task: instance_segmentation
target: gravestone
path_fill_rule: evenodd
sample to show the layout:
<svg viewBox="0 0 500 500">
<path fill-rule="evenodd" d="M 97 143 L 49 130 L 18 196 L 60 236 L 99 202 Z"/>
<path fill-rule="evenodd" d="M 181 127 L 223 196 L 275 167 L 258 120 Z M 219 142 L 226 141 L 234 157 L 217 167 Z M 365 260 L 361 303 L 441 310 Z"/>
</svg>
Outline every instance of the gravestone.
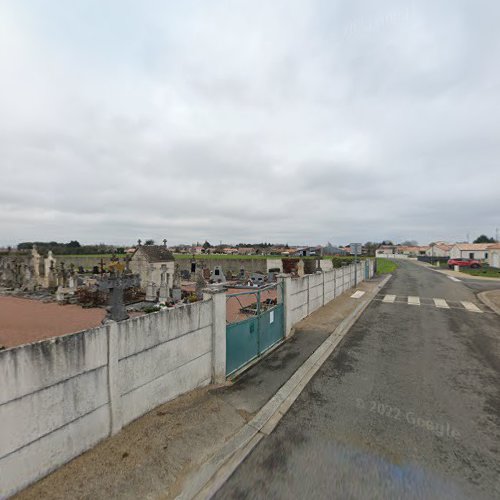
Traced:
<svg viewBox="0 0 500 500">
<path fill-rule="evenodd" d="M 124 304 L 124 291 L 126 289 L 139 286 L 140 281 L 139 276 L 134 274 L 124 274 L 112 273 L 109 277 L 105 277 L 99 281 L 99 289 L 109 291 L 110 295 L 108 309 L 110 315 L 110 319 L 116 321 L 121 321 L 127 319 L 129 317 Z"/>
<path fill-rule="evenodd" d="M 210 279 L 214 281 L 216 283 L 222 283 L 226 282 L 226 278 L 220 266 L 216 266 L 214 270 L 211 274 Z"/>
<path fill-rule="evenodd" d="M 146 295 L 145 300 L 149 302 L 156 302 L 157 298 L 157 287 L 155 283 L 151 281 L 147 283 L 146 290 Z"/>
<path fill-rule="evenodd" d="M 304 268 L 304 262 L 305 261 L 301 260 L 297 263 L 297 274 L 299 277 L 303 277 L 305 275 Z"/>
<path fill-rule="evenodd" d="M 169 276 L 167 272 L 167 268 L 165 264 L 162 264 L 161 267 L 160 281 L 159 292 L 159 302 L 164 303 L 169 299 L 168 286 L 168 282 Z"/>
<path fill-rule="evenodd" d="M 202 272 L 198 270 L 196 277 L 196 295 L 200 300 L 203 296 L 203 289 L 206 288 L 206 281 Z"/>
</svg>

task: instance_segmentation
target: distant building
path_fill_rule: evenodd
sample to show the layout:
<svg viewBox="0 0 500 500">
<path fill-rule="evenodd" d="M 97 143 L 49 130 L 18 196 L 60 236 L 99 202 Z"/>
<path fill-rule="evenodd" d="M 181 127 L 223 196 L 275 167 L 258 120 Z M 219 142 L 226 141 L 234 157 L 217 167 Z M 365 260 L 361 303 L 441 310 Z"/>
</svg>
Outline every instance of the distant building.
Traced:
<svg viewBox="0 0 500 500">
<path fill-rule="evenodd" d="M 334 246 L 330 243 L 327 244 L 327 245 L 323 247 L 322 252 L 323 255 L 332 256 L 342 256 L 347 255 L 347 251 L 344 249 Z"/>
<path fill-rule="evenodd" d="M 453 245 L 442 243 L 436 243 L 436 244 L 429 246 L 425 252 L 425 255 L 432 257 L 450 257 L 450 253 L 452 246 Z"/>
<path fill-rule="evenodd" d="M 396 248 L 396 253 L 405 255 L 409 257 L 416 257 L 420 255 L 425 255 L 426 252 L 428 248 L 427 246 L 407 246 L 401 245 L 397 247 Z"/>
<path fill-rule="evenodd" d="M 238 247 L 238 254 L 241 255 L 250 255 L 255 254 L 256 251 L 255 248 L 251 247 Z"/>
<path fill-rule="evenodd" d="M 320 246 L 316 246 L 314 247 L 302 247 L 295 249 L 293 253 L 290 253 L 290 255 L 295 256 L 319 256 L 321 255 L 322 247 Z"/>
<path fill-rule="evenodd" d="M 381 245 L 376 250 L 376 256 L 381 256 L 381 257 L 394 255 L 396 252 L 396 248 L 398 248 L 394 245 Z"/>
<path fill-rule="evenodd" d="M 487 243 L 478 243 L 474 244 L 464 243 L 456 243 L 450 250 L 450 258 L 467 258 L 480 260 L 484 260 L 488 259 L 488 252 L 490 247 L 497 244 Z"/>
<path fill-rule="evenodd" d="M 189 253 L 194 254 L 200 254 L 204 253 L 204 249 L 203 246 L 191 246 L 190 251 Z"/>
</svg>

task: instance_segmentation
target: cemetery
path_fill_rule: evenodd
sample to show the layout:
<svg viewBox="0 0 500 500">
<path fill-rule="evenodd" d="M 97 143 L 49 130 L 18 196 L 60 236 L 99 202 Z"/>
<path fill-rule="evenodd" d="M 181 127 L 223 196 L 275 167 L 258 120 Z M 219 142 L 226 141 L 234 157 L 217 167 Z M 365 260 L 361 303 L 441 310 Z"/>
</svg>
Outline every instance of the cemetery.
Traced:
<svg viewBox="0 0 500 500">
<path fill-rule="evenodd" d="M 0 334 L 0 349 L 89 328 L 111 321 L 120 321 L 165 309 L 175 308 L 202 300 L 204 288 L 213 287 L 231 293 L 264 288 L 276 283 L 278 274 L 284 272 L 296 278 L 319 271 L 328 271 L 334 268 L 330 259 L 281 257 L 235 258 L 222 255 L 216 258 L 175 257 L 163 239 L 163 245 L 144 244 L 139 240 L 130 253 L 91 256 L 71 255 L 55 255 L 45 248 L 39 251 L 34 244 L 32 249 L 0 255 L 0 309 L 7 320 Z M 247 317 L 252 314 L 252 303 L 238 304 L 233 301 L 227 305 L 230 318 Z M 276 300 L 276 290 L 273 295 L 265 296 L 270 300 Z M 20 318 L 32 318 L 29 322 Z"/>
</svg>

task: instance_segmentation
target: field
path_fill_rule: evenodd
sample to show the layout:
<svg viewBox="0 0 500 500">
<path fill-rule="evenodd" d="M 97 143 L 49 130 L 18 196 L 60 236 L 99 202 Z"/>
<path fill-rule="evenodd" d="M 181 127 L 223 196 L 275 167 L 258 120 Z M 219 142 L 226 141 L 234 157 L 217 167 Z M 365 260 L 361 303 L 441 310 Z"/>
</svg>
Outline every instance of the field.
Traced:
<svg viewBox="0 0 500 500">
<path fill-rule="evenodd" d="M 376 259 L 377 269 L 377 275 L 379 275 L 391 273 L 397 269 L 398 265 L 397 263 L 392 260 L 385 258 L 378 258 Z"/>
<path fill-rule="evenodd" d="M 219 254 L 195 254 L 195 259 L 201 259 L 205 260 L 214 259 L 240 259 L 245 260 L 260 259 L 277 258 L 281 258 L 281 256 L 265 255 L 241 255 Z M 175 259 L 180 259 L 178 260 L 187 259 L 192 259 L 194 254 L 174 254 Z"/>
<path fill-rule="evenodd" d="M 96 258 L 100 258 L 107 259 L 112 258 L 113 254 L 109 253 L 110 254 L 54 254 L 55 259 L 56 258 L 60 257 L 69 258 L 90 258 L 88 257 Z M 128 254 L 120 253 L 116 253 L 118 254 L 114 254 L 116 258 L 123 258 Z"/>
</svg>

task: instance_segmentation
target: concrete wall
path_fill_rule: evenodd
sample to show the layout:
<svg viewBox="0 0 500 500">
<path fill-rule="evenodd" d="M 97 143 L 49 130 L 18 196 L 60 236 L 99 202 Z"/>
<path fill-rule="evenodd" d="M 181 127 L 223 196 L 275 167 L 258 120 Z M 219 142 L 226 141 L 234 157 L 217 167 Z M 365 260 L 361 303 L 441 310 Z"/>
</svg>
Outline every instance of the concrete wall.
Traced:
<svg viewBox="0 0 500 500">
<path fill-rule="evenodd" d="M 100 268 L 101 258 L 106 269 L 111 262 L 112 254 L 103 256 L 95 255 L 96 256 L 90 255 L 83 256 L 75 255 L 55 255 L 53 256 L 56 262 L 56 266 L 59 266 L 63 262 L 67 270 L 72 263 L 77 270 L 81 265 L 85 271 L 92 271 L 93 267 L 96 266 Z"/>
<path fill-rule="evenodd" d="M 355 286 L 355 264 L 340 268 L 308 275 L 301 278 L 289 279 L 287 295 L 287 299 L 285 306 L 287 309 L 286 314 L 288 318 L 288 333 L 294 325 L 313 312 L 351 288 Z M 365 261 L 357 264 L 357 284 L 365 279 Z M 374 271 L 374 264 L 372 259 L 368 260 L 369 270 L 369 278 L 373 277 Z"/>
<path fill-rule="evenodd" d="M 226 276 L 229 271 L 235 276 L 239 274 L 242 267 L 247 272 L 259 272 L 265 274 L 267 273 L 267 259 L 262 258 L 248 259 L 226 258 L 223 257 L 219 258 L 196 258 L 197 270 L 205 267 L 213 271 L 216 267 L 220 267 Z M 179 271 L 191 270 L 191 259 L 176 259 L 175 263 L 179 265 Z"/>
<path fill-rule="evenodd" d="M 209 383 L 213 375 L 213 351 L 214 297 L 204 301 L 85 331 L 10 349 L 0 352 L 0 499 L 9 496 L 95 445 L 99 441 L 120 430 L 123 426 L 155 407 L 185 392 Z"/>
</svg>

